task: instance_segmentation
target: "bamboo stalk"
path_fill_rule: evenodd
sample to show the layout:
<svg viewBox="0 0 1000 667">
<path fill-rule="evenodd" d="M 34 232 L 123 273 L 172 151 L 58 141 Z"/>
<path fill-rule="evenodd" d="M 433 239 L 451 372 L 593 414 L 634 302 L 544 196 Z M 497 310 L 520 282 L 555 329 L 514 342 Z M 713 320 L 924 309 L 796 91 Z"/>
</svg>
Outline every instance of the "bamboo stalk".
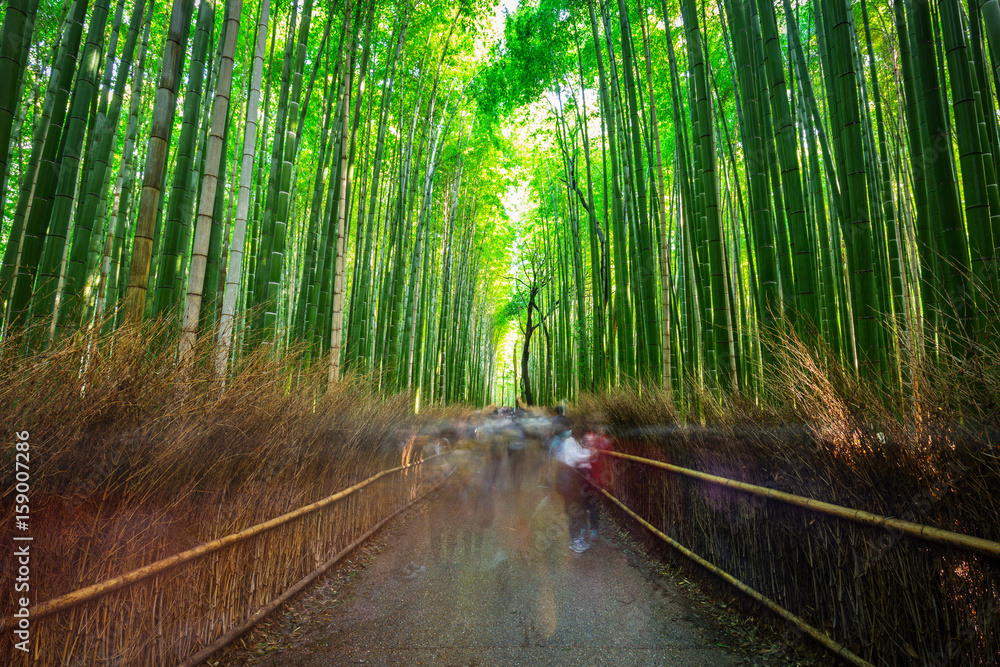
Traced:
<svg viewBox="0 0 1000 667">
<path fill-rule="evenodd" d="M 601 451 L 602 454 L 641 463 L 703 481 L 735 489 L 858 523 L 896 531 L 925 540 L 964 548 L 990 556 L 1000 557 L 1000 543 L 973 536 L 966 535 L 914 522 L 897 519 L 837 505 L 772 489 L 701 472 L 658 461 L 612 451 Z"/>
</svg>

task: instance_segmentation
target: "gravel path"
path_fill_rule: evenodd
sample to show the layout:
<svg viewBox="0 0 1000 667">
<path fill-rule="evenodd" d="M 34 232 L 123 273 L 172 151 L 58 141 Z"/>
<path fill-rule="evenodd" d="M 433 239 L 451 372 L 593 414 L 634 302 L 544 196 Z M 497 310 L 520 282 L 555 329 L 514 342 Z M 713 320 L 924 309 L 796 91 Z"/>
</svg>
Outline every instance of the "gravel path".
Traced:
<svg viewBox="0 0 1000 667">
<path fill-rule="evenodd" d="M 357 555 L 354 562 L 367 561 L 366 568 L 329 577 L 284 612 L 283 636 L 269 646 L 266 633 L 251 640 L 254 654 L 271 653 L 262 660 L 225 656 L 221 664 L 290 665 L 654 665 L 723 667 L 746 664 L 739 655 L 715 643 L 686 598 L 651 582 L 627 559 L 623 542 L 613 526 L 605 526 L 590 550 L 578 555 L 568 548 L 567 520 L 560 495 L 545 486 L 544 468 L 527 469 L 518 484 L 503 474 L 497 478 L 478 466 L 467 465 L 387 539 L 377 558 L 371 550 Z"/>
</svg>

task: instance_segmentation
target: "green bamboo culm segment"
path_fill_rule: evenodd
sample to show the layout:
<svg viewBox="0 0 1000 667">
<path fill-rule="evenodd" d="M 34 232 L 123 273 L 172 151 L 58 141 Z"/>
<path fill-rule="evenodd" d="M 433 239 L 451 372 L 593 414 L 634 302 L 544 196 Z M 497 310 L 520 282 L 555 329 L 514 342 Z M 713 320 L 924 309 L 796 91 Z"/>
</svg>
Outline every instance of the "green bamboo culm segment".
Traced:
<svg viewBox="0 0 1000 667">
<path fill-rule="evenodd" d="M 783 59 L 774 6 L 769 0 L 758 0 L 757 4 L 765 55 L 766 86 L 772 109 L 775 137 L 781 169 L 781 185 L 791 240 L 795 289 L 794 306 L 788 314 L 793 321 L 801 319 L 807 329 L 817 327 L 820 321 L 816 280 L 815 252 L 810 232 L 798 159 L 797 132 L 787 94 L 789 86 L 784 73 L 788 68 Z"/>
<path fill-rule="evenodd" d="M 712 352 L 713 370 L 721 386 L 728 390 L 735 389 L 736 359 L 731 317 L 728 267 L 723 244 L 723 222 L 720 209 L 713 114 L 708 94 L 708 83 L 704 60 L 704 47 L 693 0 L 685 0 L 681 6 L 688 43 L 689 66 L 694 84 L 694 102 L 692 113 L 695 119 L 694 128 L 696 137 L 695 164 L 701 175 L 697 200 L 701 204 L 697 213 L 708 247 L 708 263 L 711 268 L 710 283 L 711 313 L 709 335 L 706 341 L 706 352 Z M 714 350 L 707 349 L 714 343 Z"/>
<path fill-rule="evenodd" d="M 971 268 L 960 195 L 940 76 L 944 64 L 937 62 L 930 7 L 926 0 L 906 0 L 906 10 L 911 40 L 911 53 L 916 62 L 919 105 L 921 116 L 921 138 L 925 145 L 923 170 L 926 170 L 931 191 L 930 204 L 937 210 L 929 215 L 928 252 L 937 255 L 936 269 L 940 278 L 936 296 L 940 314 L 951 345 L 961 345 L 974 311 L 970 281 Z"/>
<path fill-rule="evenodd" d="M 37 0 L 22 2 L 8 2 L 0 32 L 0 70 L 4 81 L 9 82 L 0 91 L 0 184 L 5 186 L 0 188 L 0 212 L 5 211 L 9 195 L 8 188 L 10 161 L 13 151 L 11 144 L 13 130 L 19 110 L 27 48 L 31 45 L 34 28 L 34 13 L 37 9 Z M 14 267 L 24 232 L 24 215 L 20 197 L 16 200 L 20 216 L 15 210 L 0 270 L 0 302 L 4 302 L 4 316 L 9 314 L 10 295 L 13 287 Z M 27 171 L 22 177 L 22 184 L 31 181 L 37 168 L 40 144 L 37 139 L 33 139 Z M 45 95 L 45 108 L 42 114 L 42 124 L 50 117 L 54 89 L 51 78 Z M 20 194 L 24 195 L 22 186 Z"/>
<path fill-rule="evenodd" d="M 940 4 L 941 31 L 946 52 L 958 149 L 962 177 L 961 181 L 971 263 L 968 288 L 973 291 L 966 296 L 967 318 L 978 320 L 971 323 L 975 330 L 985 330 L 986 321 L 999 295 L 985 158 L 985 134 L 980 132 L 979 114 L 981 110 L 977 101 L 978 86 L 971 62 L 963 16 L 958 0 L 943 0 Z M 945 230 L 945 234 L 961 232 L 953 227 Z"/>
<path fill-rule="evenodd" d="M 766 165 L 766 143 L 770 139 L 763 134 L 764 87 L 752 53 L 752 41 L 746 29 L 735 29 L 733 33 L 735 57 L 745 121 L 741 126 L 745 151 L 746 177 L 749 187 L 749 200 L 752 222 L 754 249 L 758 271 L 757 313 L 763 331 L 772 331 L 782 315 L 781 294 L 778 274 L 777 249 L 770 204 L 770 186 Z M 741 3 L 727 0 L 726 7 L 730 25 L 738 28 L 748 25 L 747 7 Z"/>
<path fill-rule="evenodd" d="M 190 270 L 183 316 L 179 354 L 182 363 L 189 364 L 196 341 L 204 298 L 208 257 L 211 250 L 212 229 L 214 225 L 216 192 L 219 188 L 219 175 L 222 168 L 225 128 L 228 119 L 235 53 L 237 41 L 242 0 L 230 0 L 226 10 L 223 49 L 218 82 L 211 110 L 210 132 L 206 149 L 206 163 L 197 214 Z"/>
<path fill-rule="evenodd" d="M 631 46 L 632 35 L 624 0 L 618 0 L 622 38 L 622 65 L 627 96 L 626 101 L 630 118 L 629 125 L 632 157 L 635 170 L 631 172 L 635 184 L 637 207 L 635 224 L 638 250 L 635 260 L 640 274 L 639 291 L 641 298 L 636 315 L 640 344 L 638 348 L 644 375 L 652 384 L 658 384 L 661 368 L 655 281 L 655 262 L 645 172 L 643 164 L 644 148 L 641 137 L 642 124 L 639 117 L 640 112 L 637 97 L 637 85 L 634 72 L 634 57 Z"/>
<path fill-rule="evenodd" d="M 272 242 L 269 259 L 269 273 L 265 290 L 263 330 L 266 337 L 273 340 L 277 335 L 277 296 L 283 275 L 289 215 L 291 210 L 291 185 L 293 166 L 298 147 L 294 129 L 299 110 L 304 60 L 304 45 L 308 39 L 313 9 L 312 0 L 306 0 L 299 29 L 288 100 L 288 107 L 284 114 L 284 121 L 277 131 L 284 133 L 279 148 L 276 144 L 275 152 L 280 154 L 280 170 L 276 176 L 277 194 L 273 223 Z"/>
<path fill-rule="evenodd" d="M 14 281 L 8 307 L 8 322 L 15 327 L 25 326 L 30 312 L 32 297 L 49 222 L 51 202 L 60 163 L 60 140 L 65 119 L 71 84 L 76 68 L 77 55 L 81 44 L 86 3 L 82 0 L 76 0 L 69 13 L 61 47 L 51 82 L 53 90 L 52 103 L 47 122 L 43 123 L 46 129 L 44 141 L 34 143 L 31 160 L 37 165 L 30 190 L 22 188 L 18 202 L 18 210 L 15 214 L 15 228 L 22 220 L 24 226 L 18 256 L 14 264 Z"/>
<path fill-rule="evenodd" d="M 0 27 L 0 81 L 5 82 L 0 87 L 0 183 L 6 184 L 8 173 L 8 152 L 14 120 L 19 104 L 20 85 L 24 64 L 22 60 L 22 44 L 26 39 L 30 44 L 31 34 L 25 30 L 30 24 L 28 17 L 28 0 L 10 0 L 6 5 L 3 23 Z"/>
</svg>

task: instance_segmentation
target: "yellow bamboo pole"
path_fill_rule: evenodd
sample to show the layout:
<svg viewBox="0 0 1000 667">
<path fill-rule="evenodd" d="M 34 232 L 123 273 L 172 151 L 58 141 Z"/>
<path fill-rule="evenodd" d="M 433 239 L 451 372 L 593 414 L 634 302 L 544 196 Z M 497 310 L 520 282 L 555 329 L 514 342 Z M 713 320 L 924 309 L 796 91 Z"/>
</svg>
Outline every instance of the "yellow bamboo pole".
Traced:
<svg viewBox="0 0 1000 667">
<path fill-rule="evenodd" d="M 436 454 L 420 461 L 382 471 L 367 479 L 323 499 L 278 517 L 163 559 L 120 576 L 70 592 L 32 607 L 29 611 L 31 618 L 38 619 L 67 609 L 161 573 L 175 567 L 276 528 L 298 518 L 312 513 L 344 498 L 387 475 L 420 465 L 424 462 L 442 454 Z M 13 624 L 3 617 L 0 621 L 0 632 L 6 631 Z"/>
<path fill-rule="evenodd" d="M 663 462 L 612 451 L 601 451 L 602 454 L 651 466 L 710 483 L 738 490 L 861 524 L 878 527 L 888 531 L 896 531 L 925 540 L 964 548 L 993 557 L 1000 557 L 1000 543 L 982 538 L 963 534 L 909 521 L 884 516 L 833 504 L 768 488 L 713 475 Z"/>
<path fill-rule="evenodd" d="M 629 508 L 616 498 L 603 489 L 599 489 L 604 495 L 658 537 L 693 561 L 734 586 L 752 598 L 762 603 L 783 618 L 790 622 L 838 656 L 851 663 L 860 667 L 875 667 L 873 665 L 834 640 L 793 613 L 700 556 L 660 531 Z"/>
</svg>

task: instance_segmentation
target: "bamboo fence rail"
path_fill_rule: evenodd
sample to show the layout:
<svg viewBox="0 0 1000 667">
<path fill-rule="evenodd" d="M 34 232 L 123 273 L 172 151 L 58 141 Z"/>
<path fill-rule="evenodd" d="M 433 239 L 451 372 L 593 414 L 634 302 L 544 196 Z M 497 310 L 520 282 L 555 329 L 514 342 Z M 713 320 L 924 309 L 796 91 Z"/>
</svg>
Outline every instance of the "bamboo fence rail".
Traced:
<svg viewBox="0 0 1000 667">
<path fill-rule="evenodd" d="M 993 557 L 1000 557 L 1000 543 L 918 523 L 875 514 L 813 499 L 698 471 L 655 460 L 613 451 L 601 451 L 606 455 L 655 467 L 709 483 L 734 489 L 854 522 L 897 531 L 917 538 L 967 549 Z"/>
<path fill-rule="evenodd" d="M 325 498 L 275 518 L 197 546 L 119 576 L 84 587 L 31 607 L 31 654 L 14 653 L 9 644 L 0 649 L 0 663 L 15 665 L 26 659 L 38 664 L 120 664 L 175 665 L 214 646 L 212 652 L 221 648 L 220 639 L 232 640 L 356 547 L 393 516 L 438 487 L 439 479 L 428 480 L 422 465 L 437 455 L 385 470 Z M 0 632 L 8 632 L 16 619 L 0 618 Z"/>
<path fill-rule="evenodd" d="M 659 530 L 628 507 L 618 499 L 603 489 L 599 489 L 601 493 L 659 538 L 699 565 L 731 584 L 752 598 L 764 604 L 773 611 L 793 624 L 836 655 L 860 667 L 874 667 L 871 663 L 863 659 L 799 617 L 762 594 L 700 556 Z"/>
<path fill-rule="evenodd" d="M 815 442 L 791 430 L 738 435 L 705 431 L 619 440 L 619 451 L 602 452 L 607 460 L 605 487 L 612 503 L 651 531 L 652 545 L 665 542 L 789 621 L 788 631 L 812 637 L 850 663 L 897 667 L 984 667 L 997 664 L 1000 646 L 1000 545 L 995 539 L 997 520 L 988 499 L 981 496 L 993 459 L 978 464 L 970 444 L 958 443 L 957 450 L 964 458 L 939 464 L 949 476 L 927 481 L 887 479 L 885 485 L 863 486 L 871 471 L 846 465 L 840 479 L 823 466 Z M 837 504 L 806 497 L 820 492 L 851 500 Z M 865 500 L 884 514 L 852 509 Z M 766 486 L 772 479 L 787 486 L 781 491 Z M 715 475 L 696 469 L 709 467 Z"/>
<path fill-rule="evenodd" d="M 448 480 L 447 476 L 432 488 L 384 518 L 358 538 L 312 572 L 262 608 L 241 624 L 226 633 L 211 644 L 181 663 L 178 667 L 194 667 L 224 648 L 251 629 L 279 606 L 295 595 L 362 544 L 393 518 L 443 485 Z"/>
</svg>

